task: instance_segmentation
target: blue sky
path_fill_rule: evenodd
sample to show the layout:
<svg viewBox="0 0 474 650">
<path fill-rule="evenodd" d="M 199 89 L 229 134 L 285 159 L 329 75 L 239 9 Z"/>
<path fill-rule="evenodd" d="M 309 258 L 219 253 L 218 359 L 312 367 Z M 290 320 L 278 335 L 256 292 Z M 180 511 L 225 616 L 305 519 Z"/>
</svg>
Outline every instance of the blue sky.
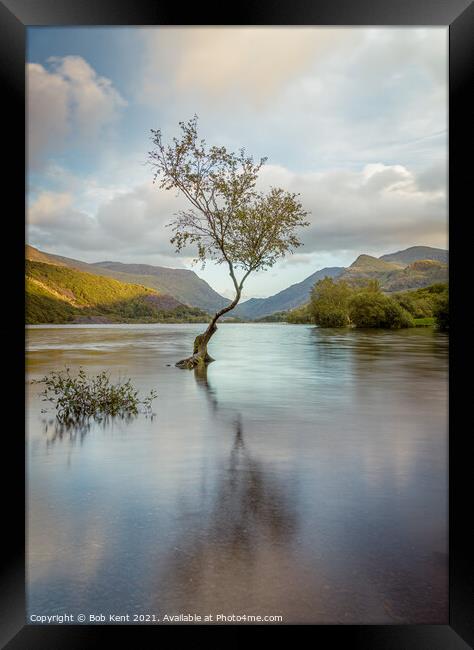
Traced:
<svg viewBox="0 0 474 650">
<path fill-rule="evenodd" d="M 270 295 L 326 266 L 350 264 L 359 253 L 378 255 L 416 244 L 447 247 L 447 30 L 443 28 L 97 28 L 28 28 L 28 80 L 29 180 L 27 227 L 29 243 L 47 251 L 89 261 L 109 259 L 190 268 L 193 250 L 175 255 L 166 226 L 182 200 L 153 186 L 151 170 L 145 165 L 151 128 L 161 128 L 166 138 L 177 134 L 177 123 L 198 113 L 200 133 L 209 142 L 245 149 L 256 157 L 269 157 L 260 179 L 262 190 L 274 184 L 300 193 L 303 204 L 310 212 L 311 225 L 302 234 L 303 247 L 270 270 L 248 279 L 244 297 Z M 195 271 L 221 293 L 231 295 L 227 272 L 210 264 Z"/>
</svg>

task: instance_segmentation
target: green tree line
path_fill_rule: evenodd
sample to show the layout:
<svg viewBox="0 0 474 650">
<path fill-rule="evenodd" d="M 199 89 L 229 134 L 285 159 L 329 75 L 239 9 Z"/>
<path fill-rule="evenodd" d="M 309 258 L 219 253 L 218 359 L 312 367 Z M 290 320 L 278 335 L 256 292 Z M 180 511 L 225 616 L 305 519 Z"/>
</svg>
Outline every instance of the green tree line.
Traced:
<svg viewBox="0 0 474 650">
<path fill-rule="evenodd" d="M 396 293 L 389 295 L 383 293 L 377 280 L 371 280 L 362 285 L 356 286 L 345 281 L 339 281 L 326 277 L 315 284 L 312 290 L 309 303 L 288 313 L 285 319 L 291 323 L 314 323 L 322 327 L 334 327 L 381 328 L 396 329 L 435 324 L 440 330 L 449 331 L 449 293 L 447 283 L 437 283 L 421 289 Z"/>
</svg>

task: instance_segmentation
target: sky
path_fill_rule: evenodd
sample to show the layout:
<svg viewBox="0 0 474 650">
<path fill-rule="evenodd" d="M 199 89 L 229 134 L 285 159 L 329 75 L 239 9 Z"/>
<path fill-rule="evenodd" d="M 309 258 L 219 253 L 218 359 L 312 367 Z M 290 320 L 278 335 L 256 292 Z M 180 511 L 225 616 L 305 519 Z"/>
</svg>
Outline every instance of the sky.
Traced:
<svg viewBox="0 0 474 650">
<path fill-rule="evenodd" d="M 378 256 L 415 245 L 447 248 L 447 28 L 179 27 L 81 27 L 28 27 L 27 86 L 28 166 L 27 241 L 44 251 L 91 262 L 108 260 L 193 269 L 223 295 L 232 296 L 232 284 L 224 267 L 192 265 L 193 249 L 175 254 L 166 225 L 184 204 L 183 199 L 153 184 L 153 172 L 145 162 L 152 147 L 150 129 L 161 129 L 166 140 L 179 135 L 178 122 L 199 115 L 199 133 L 207 142 L 236 150 L 242 147 L 256 159 L 269 158 L 260 175 L 259 189 L 275 186 L 298 193 L 311 225 L 300 232 L 302 246 L 266 271 L 248 277 L 242 298 L 269 296 L 327 266 L 349 266 L 360 253 Z"/>
</svg>

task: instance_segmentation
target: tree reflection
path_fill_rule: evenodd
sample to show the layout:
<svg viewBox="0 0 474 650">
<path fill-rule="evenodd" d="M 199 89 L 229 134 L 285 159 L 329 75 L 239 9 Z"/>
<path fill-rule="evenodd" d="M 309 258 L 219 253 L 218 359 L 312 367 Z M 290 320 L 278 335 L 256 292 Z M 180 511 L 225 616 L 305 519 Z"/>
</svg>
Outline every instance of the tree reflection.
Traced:
<svg viewBox="0 0 474 650">
<path fill-rule="evenodd" d="M 107 415 L 99 417 L 69 417 L 65 419 L 51 418 L 42 420 L 43 432 L 46 438 L 46 444 L 48 447 L 60 442 L 67 441 L 73 444 L 77 442 L 82 443 L 87 434 L 89 433 L 92 427 L 104 430 L 110 429 L 117 422 L 128 424 L 137 418 L 139 414 L 120 414 L 112 416 Z M 146 416 L 153 420 L 154 415 Z"/>
<path fill-rule="evenodd" d="M 286 555 L 286 550 L 297 528 L 296 510 L 291 500 L 292 493 L 270 466 L 254 457 L 245 441 L 242 417 L 240 413 L 231 418 L 232 442 L 226 461 L 218 471 L 212 488 L 204 492 L 197 506 L 198 519 L 187 518 L 186 530 L 181 533 L 179 546 L 175 548 L 167 562 L 167 570 L 159 589 L 162 598 L 164 586 L 168 598 L 181 609 L 199 602 L 200 606 L 217 607 L 227 602 L 232 603 L 237 590 L 246 592 L 259 572 L 263 580 L 277 580 L 279 568 Z M 207 369 L 194 370 L 196 381 L 206 394 L 213 413 L 218 409 L 218 402 L 207 376 Z M 183 510 L 189 511 L 189 505 L 183 503 Z"/>
</svg>

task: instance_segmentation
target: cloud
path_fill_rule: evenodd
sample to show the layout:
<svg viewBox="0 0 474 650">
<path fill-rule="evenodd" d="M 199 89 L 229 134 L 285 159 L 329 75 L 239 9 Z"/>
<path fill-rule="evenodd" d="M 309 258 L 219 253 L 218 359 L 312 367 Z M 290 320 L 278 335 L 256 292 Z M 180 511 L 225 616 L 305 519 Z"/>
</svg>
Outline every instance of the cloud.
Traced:
<svg viewBox="0 0 474 650">
<path fill-rule="evenodd" d="M 310 226 L 301 231 L 302 246 L 294 258 L 294 263 L 304 264 L 310 255 L 340 251 L 353 251 L 354 255 L 390 250 L 396 246 L 427 245 L 446 245 L 447 222 L 446 187 L 436 168 L 419 175 L 403 166 L 371 163 L 356 171 L 342 170 L 314 173 L 295 173 L 283 167 L 267 165 L 263 168 L 259 184 L 261 190 L 277 185 L 298 193 L 305 208 L 310 211 Z M 109 258 L 138 262 L 143 257 L 156 262 L 175 265 L 178 260 L 170 243 L 171 229 L 166 227 L 175 212 L 186 204 L 171 192 L 161 191 L 150 182 L 142 183 L 129 190 L 97 187 L 94 181 L 85 181 L 80 191 L 76 182 L 76 200 L 67 192 L 41 192 L 29 207 L 28 220 L 35 229 L 32 233 L 56 248 L 67 245 L 77 255 L 90 257 L 91 252 L 99 250 Z M 98 201 L 93 212 L 89 215 L 79 207 L 89 201 L 91 191 Z M 182 264 L 191 259 L 195 252 L 189 249 L 181 258 Z"/>
<path fill-rule="evenodd" d="M 43 191 L 36 195 L 31 201 L 27 211 L 27 228 L 29 241 L 34 242 L 41 248 L 50 249 L 57 249 L 63 247 L 79 252 L 83 250 L 94 250 L 99 246 L 104 243 L 105 239 L 99 240 L 96 220 L 77 208 L 74 197 L 71 193 L 63 192 Z"/>
<path fill-rule="evenodd" d="M 149 263 L 183 267 L 190 259 L 186 256 L 176 257 L 170 241 L 172 234 L 171 229 L 166 227 L 175 211 L 184 205 L 183 199 L 175 199 L 172 193 L 159 192 L 151 182 L 142 183 L 130 189 L 111 186 L 100 187 L 94 178 L 77 179 L 70 174 L 62 178 L 64 191 L 42 191 L 31 197 L 27 212 L 28 239 L 32 244 L 49 252 L 75 257 L 89 261 L 97 261 L 103 258 L 135 262 L 146 259 Z M 69 191 L 65 180 L 68 180 L 73 191 Z"/>
<path fill-rule="evenodd" d="M 280 89 L 281 85 L 311 66 L 316 58 L 322 57 L 340 42 L 350 43 L 359 38 L 355 30 L 335 29 L 260 27 L 203 27 L 143 30 L 146 50 L 146 61 L 142 88 L 145 100 L 153 102 L 162 99 L 173 92 L 186 93 L 195 91 L 206 96 L 210 103 L 226 103 L 245 98 L 258 105 L 269 100 Z"/>
<path fill-rule="evenodd" d="M 320 252 L 352 251 L 356 254 L 389 250 L 395 246 L 409 246 L 420 244 L 445 246 L 447 242 L 447 206 L 445 181 L 436 168 L 419 174 L 401 165 L 388 165 L 376 163 L 366 165 L 358 170 L 333 170 L 328 172 L 295 174 L 281 167 L 267 166 L 262 173 L 261 186 L 280 185 L 299 194 L 304 207 L 311 211 L 309 228 L 302 231 L 303 248 L 299 249 L 299 256 Z"/>
<path fill-rule="evenodd" d="M 47 68 L 37 63 L 28 63 L 27 68 L 28 128 L 28 150 L 30 167 L 36 168 L 47 155 L 60 151 L 65 147 L 69 139 L 77 143 L 92 142 L 102 130 L 116 119 L 120 108 L 127 104 L 109 80 L 100 76 L 96 72 L 82 57 L 76 56 L 50 57 Z"/>
<path fill-rule="evenodd" d="M 59 142 L 63 142 L 69 130 L 68 120 L 69 106 L 69 98 L 68 85 L 65 79 L 58 75 L 49 73 L 43 66 L 30 62 L 27 66 L 28 112 L 27 116 L 28 124 L 28 150 L 30 166 L 36 164 L 42 153 L 51 149 Z"/>
<path fill-rule="evenodd" d="M 148 147 L 148 127 L 162 128 L 165 138 L 177 135 L 179 121 L 198 113 L 200 134 L 211 144 L 222 144 L 234 150 L 243 146 L 257 158 L 268 155 L 269 163 L 262 171 L 261 187 L 276 185 L 300 193 L 304 206 L 311 211 L 311 226 L 301 232 L 304 246 L 269 273 L 257 275 L 247 287 L 260 296 L 300 280 L 321 266 L 351 263 L 359 253 L 381 254 L 416 244 L 447 245 L 446 165 L 447 155 L 447 29 L 441 28 L 179 27 L 137 29 L 133 44 L 143 63 L 134 70 L 136 86 L 128 86 L 130 104 L 119 129 L 112 129 L 124 103 L 117 90 L 82 58 L 71 56 L 29 64 L 30 162 L 42 165 L 38 173 L 30 175 L 29 233 L 33 244 L 54 252 L 93 261 L 104 258 L 175 266 L 188 264 L 190 257 L 175 256 L 166 222 L 184 203 L 152 186 L 150 170 L 143 165 Z M 227 275 L 222 268 L 202 274 L 222 291 L 226 287 Z M 111 56 L 105 42 L 102 55 Z M 84 142 L 90 155 L 82 156 Z"/>
<path fill-rule="evenodd" d="M 66 192 L 61 193 L 48 191 L 40 192 L 30 207 L 28 216 L 30 224 L 35 225 L 51 225 L 63 218 L 64 213 L 71 208 L 73 199 L 72 195 Z"/>
<path fill-rule="evenodd" d="M 258 157 L 267 155 L 271 162 L 298 170 L 350 167 L 354 169 L 374 160 L 422 169 L 447 152 L 447 30 L 443 28 L 327 28 L 290 27 L 275 28 L 191 28 L 144 29 L 141 33 L 145 48 L 142 82 L 136 96 L 136 102 L 145 102 L 156 111 L 155 126 L 163 129 L 166 135 L 175 135 L 178 119 L 188 119 L 196 111 L 203 135 L 210 142 L 236 148 L 244 146 Z"/>
</svg>

